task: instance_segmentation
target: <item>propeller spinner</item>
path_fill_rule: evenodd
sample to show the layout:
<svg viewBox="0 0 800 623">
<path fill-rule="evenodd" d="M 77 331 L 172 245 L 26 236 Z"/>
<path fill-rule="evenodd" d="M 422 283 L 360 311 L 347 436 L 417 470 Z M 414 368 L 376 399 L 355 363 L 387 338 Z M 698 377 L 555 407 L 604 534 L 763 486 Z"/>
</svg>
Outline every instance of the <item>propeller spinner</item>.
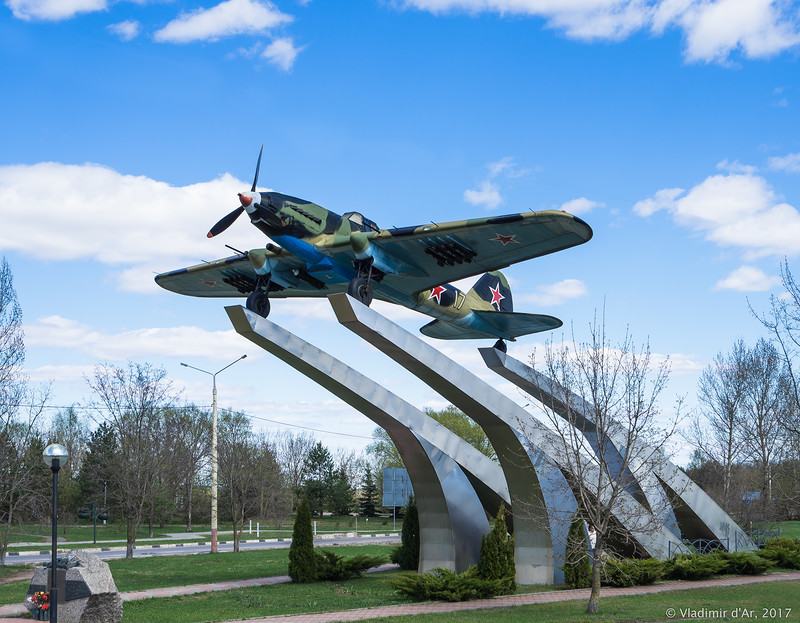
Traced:
<svg viewBox="0 0 800 623">
<path fill-rule="evenodd" d="M 253 201 L 253 195 L 239 193 L 239 198 L 242 205 L 238 207 L 218 221 L 210 230 L 207 235 L 209 239 L 221 233 L 231 226 L 242 213 Z M 259 153 L 253 182 L 250 193 L 255 193 L 260 168 L 260 164 L 263 151 L 263 144 Z"/>
</svg>

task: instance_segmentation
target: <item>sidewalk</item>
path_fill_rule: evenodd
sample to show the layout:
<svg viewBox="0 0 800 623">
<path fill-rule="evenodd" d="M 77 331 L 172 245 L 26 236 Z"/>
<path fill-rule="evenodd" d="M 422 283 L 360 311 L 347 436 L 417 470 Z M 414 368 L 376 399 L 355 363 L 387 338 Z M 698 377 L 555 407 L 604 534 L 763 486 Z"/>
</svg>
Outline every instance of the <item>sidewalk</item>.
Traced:
<svg viewBox="0 0 800 623">
<path fill-rule="evenodd" d="M 505 596 L 489 599 L 455 603 L 443 602 L 431 602 L 309 614 L 285 615 L 247 619 L 247 623 L 331 623 L 375 619 L 383 617 L 508 607 L 575 600 L 589 600 L 590 589 L 579 589 Z M 654 585 L 625 588 L 604 587 L 601 592 L 601 599 L 609 597 L 656 593 L 692 589 L 733 586 L 777 581 L 800 580 L 800 571 L 775 573 L 762 576 L 740 576 L 691 582 L 685 581 L 669 581 Z M 266 578 L 153 589 L 122 594 L 123 600 L 127 601 L 157 597 L 170 597 L 205 592 L 290 582 L 288 576 L 275 576 Z M 0 606 L 1 623 L 30 623 L 31 618 L 13 618 L 26 611 L 22 605 Z M 395 565 L 383 565 L 374 571 L 384 570 L 395 567 Z"/>
</svg>

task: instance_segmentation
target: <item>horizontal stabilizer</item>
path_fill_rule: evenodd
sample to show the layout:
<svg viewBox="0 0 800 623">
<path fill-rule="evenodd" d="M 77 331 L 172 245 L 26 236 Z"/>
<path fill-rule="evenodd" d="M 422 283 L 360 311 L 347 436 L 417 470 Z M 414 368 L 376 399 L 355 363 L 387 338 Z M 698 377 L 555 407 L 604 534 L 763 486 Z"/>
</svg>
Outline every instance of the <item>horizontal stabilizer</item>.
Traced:
<svg viewBox="0 0 800 623">
<path fill-rule="evenodd" d="M 468 339 L 499 338 L 512 340 L 521 336 L 555 329 L 562 326 L 562 322 L 557 318 L 547 315 L 525 313 L 486 311 L 473 310 L 472 314 L 460 322 L 454 322 L 438 319 L 424 326 L 419 330 L 422 334 L 432 338 L 453 340 L 458 339 Z"/>
</svg>

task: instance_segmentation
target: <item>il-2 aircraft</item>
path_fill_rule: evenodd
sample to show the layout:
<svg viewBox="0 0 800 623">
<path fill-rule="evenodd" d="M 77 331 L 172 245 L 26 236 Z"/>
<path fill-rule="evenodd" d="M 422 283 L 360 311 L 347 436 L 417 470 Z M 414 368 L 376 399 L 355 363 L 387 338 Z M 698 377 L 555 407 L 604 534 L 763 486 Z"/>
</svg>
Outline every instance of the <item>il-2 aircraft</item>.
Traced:
<svg viewBox="0 0 800 623">
<path fill-rule="evenodd" d="M 167 290 L 190 296 L 211 297 L 247 297 L 246 308 L 264 317 L 270 313 L 270 298 L 317 297 L 344 291 L 368 306 L 374 298 L 411 308 L 435 319 L 419 329 L 426 336 L 443 339 L 497 338 L 496 347 L 505 350 L 505 341 L 529 334 L 561 327 L 561 320 L 548 315 L 514 312 L 510 286 L 499 268 L 582 244 L 592 238 L 592 228 L 580 218 L 561 211 L 549 210 L 418 226 L 385 229 L 356 211 L 338 215 L 314 203 L 281 193 L 256 191 L 261 158 L 260 153 L 251 190 L 237 194 L 241 205 L 217 222 L 208 233 L 209 239 L 225 231 L 245 211 L 253 224 L 271 240 L 265 246 L 220 259 L 156 275 L 156 283 Z M 447 282 L 485 273 L 466 294 Z"/>
</svg>

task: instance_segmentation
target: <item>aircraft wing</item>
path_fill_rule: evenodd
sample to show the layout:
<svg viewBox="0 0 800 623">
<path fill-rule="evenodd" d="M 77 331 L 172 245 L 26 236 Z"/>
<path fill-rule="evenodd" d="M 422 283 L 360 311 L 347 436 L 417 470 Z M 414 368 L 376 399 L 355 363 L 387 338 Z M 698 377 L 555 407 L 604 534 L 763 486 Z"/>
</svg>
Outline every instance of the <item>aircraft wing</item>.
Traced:
<svg viewBox="0 0 800 623">
<path fill-rule="evenodd" d="M 402 280 L 405 289 L 413 292 L 425 290 L 440 284 L 503 268 L 512 264 L 579 245 L 590 240 L 593 234 L 591 227 L 581 219 L 565 212 L 549 210 L 484 218 L 385 230 L 370 238 L 370 242 L 390 255 L 418 269 L 415 273 L 390 277 L 386 280 Z"/>
<path fill-rule="evenodd" d="M 277 246 L 273 250 L 257 249 L 225 258 L 159 274 L 155 278 L 156 283 L 163 288 L 183 295 L 203 297 L 244 297 L 254 289 L 257 276 L 253 261 L 262 266 L 266 258 L 272 265 L 273 282 L 270 297 L 280 298 L 293 297 L 325 296 L 331 293 L 346 291 L 348 283 L 335 275 L 317 272 L 312 274 L 308 272 L 306 262 Z"/>
</svg>

